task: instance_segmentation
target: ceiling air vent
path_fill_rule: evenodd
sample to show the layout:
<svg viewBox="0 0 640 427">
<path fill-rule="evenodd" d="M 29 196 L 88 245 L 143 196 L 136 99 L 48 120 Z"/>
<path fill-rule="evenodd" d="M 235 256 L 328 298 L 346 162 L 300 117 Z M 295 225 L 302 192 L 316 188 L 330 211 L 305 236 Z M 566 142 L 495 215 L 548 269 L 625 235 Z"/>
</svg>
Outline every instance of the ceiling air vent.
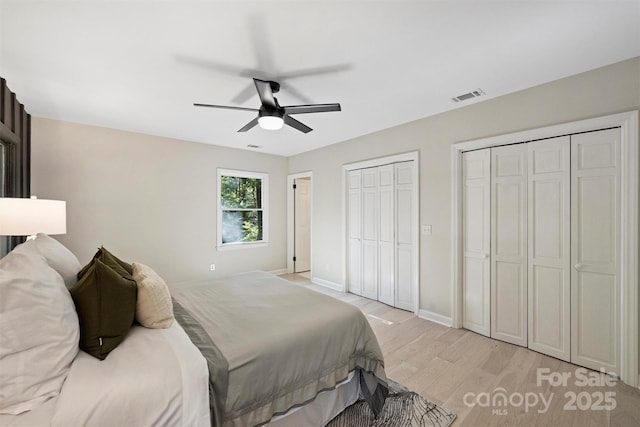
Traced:
<svg viewBox="0 0 640 427">
<path fill-rule="evenodd" d="M 460 102 L 477 97 L 485 95 L 484 91 L 480 89 L 477 89 L 477 90 L 467 93 L 458 96 L 451 99 L 455 102 Z"/>
<path fill-rule="evenodd" d="M 253 149 L 259 149 L 263 147 L 261 146 L 252 144 L 248 144 L 247 147 Z"/>
</svg>

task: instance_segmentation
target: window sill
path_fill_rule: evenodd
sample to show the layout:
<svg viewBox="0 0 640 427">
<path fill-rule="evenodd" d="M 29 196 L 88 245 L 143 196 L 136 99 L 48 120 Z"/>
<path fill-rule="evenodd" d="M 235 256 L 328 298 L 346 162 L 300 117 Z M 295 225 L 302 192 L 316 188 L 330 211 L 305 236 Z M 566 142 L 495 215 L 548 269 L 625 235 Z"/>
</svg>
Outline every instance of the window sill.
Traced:
<svg viewBox="0 0 640 427">
<path fill-rule="evenodd" d="M 230 243 L 222 245 L 218 245 L 217 248 L 218 251 L 227 251 L 234 250 L 249 249 L 267 247 L 269 242 L 262 241 L 264 242 L 248 243 Z"/>
</svg>

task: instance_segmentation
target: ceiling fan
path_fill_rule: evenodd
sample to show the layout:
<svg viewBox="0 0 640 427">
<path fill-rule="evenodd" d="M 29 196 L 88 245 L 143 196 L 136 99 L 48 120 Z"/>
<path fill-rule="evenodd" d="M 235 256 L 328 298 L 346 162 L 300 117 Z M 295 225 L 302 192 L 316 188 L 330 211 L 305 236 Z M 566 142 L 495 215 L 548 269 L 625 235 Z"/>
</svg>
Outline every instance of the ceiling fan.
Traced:
<svg viewBox="0 0 640 427">
<path fill-rule="evenodd" d="M 237 131 L 240 132 L 245 132 L 257 125 L 264 129 L 273 130 L 279 129 L 286 124 L 304 133 L 310 132 L 313 129 L 290 116 L 294 114 L 315 113 L 324 112 L 341 111 L 340 103 L 326 104 L 298 105 L 288 106 L 280 106 L 273 94 L 278 92 L 280 88 L 280 84 L 274 81 L 267 81 L 253 78 L 255 86 L 262 104 L 259 109 L 241 107 L 194 103 L 194 106 L 258 112 L 258 116 Z"/>
</svg>

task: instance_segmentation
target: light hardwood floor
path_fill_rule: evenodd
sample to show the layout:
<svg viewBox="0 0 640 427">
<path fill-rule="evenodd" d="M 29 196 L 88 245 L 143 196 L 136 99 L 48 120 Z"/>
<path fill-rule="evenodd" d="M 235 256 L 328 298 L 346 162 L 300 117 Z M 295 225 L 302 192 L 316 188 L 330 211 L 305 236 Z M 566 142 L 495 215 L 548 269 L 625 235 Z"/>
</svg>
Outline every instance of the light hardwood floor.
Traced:
<svg viewBox="0 0 640 427">
<path fill-rule="evenodd" d="M 307 277 L 286 274 L 281 277 L 359 307 L 366 315 L 377 337 L 383 351 L 387 376 L 457 415 L 453 426 L 598 426 L 640 426 L 640 391 L 617 381 L 615 385 L 604 384 L 606 376 L 524 348 L 488 338 L 466 330 L 449 328 L 417 317 L 412 313 L 390 307 L 384 304 L 351 294 L 338 292 L 313 284 Z M 554 380 L 564 374 L 566 385 L 557 385 L 541 377 L 546 371 Z M 498 399 L 492 406 L 492 399 L 502 396 L 508 399 L 506 406 L 501 406 Z M 591 385 L 581 386 L 585 376 Z M 613 410 L 603 409 L 615 405 Z M 536 384 L 540 375 L 541 385 Z"/>
</svg>

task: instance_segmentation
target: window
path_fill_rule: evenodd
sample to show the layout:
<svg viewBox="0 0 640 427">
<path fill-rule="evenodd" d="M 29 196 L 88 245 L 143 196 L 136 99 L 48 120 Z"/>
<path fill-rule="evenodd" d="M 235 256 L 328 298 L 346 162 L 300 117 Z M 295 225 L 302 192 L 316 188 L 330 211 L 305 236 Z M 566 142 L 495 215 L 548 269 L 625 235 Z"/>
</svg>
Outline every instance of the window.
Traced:
<svg viewBox="0 0 640 427">
<path fill-rule="evenodd" d="M 268 174 L 221 169 L 218 169 L 218 188 L 219 192 L 218 207 L 218 247 L 238 247 L 248 245 L 266 244 L 268 240 L 268 214 L 267 210 L 268 200 Z"/>
<path fill-rule="evenodd" d="M 6 168 L 5 148 L 5 144 L 0 139 L 0 197 L 5 197 L 5 177 L 7 166 Z M 0 236 L 0 257 L 2 257 L 9 252 L 10 244 L 10 236 Z"/>
</svg>

